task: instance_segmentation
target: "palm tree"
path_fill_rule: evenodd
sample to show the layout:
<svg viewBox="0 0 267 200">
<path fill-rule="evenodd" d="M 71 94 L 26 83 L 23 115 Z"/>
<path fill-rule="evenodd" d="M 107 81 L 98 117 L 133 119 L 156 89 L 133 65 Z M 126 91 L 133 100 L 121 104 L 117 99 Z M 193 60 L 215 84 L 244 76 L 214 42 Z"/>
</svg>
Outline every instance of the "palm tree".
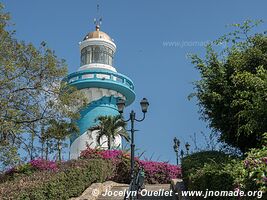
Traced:
<svg viewBox="0 0 267 200">
<path fill-rule="evenodd" d="M 122 119 L 120 115 L 116 115 L 118 116 L 100 116 L 97 118 L 95 119 L 99 121 L 99 124 L 88 129 L 88 130 L 92 131 L 96 131 L 97 137 L 97 143 L 100 144 L 100 141 L 103 136 L 106 136 L 108 141 L 108 149 L 111 149 L 112 145 L 112 143 L 115 139 L 116 136 L 120 136 L 124 138 L 128 141 L 130 140 L 129 137 L 129 136 L 125 129 L 126 124 Z"/>
<path fill-rule="evenodd" d="M 54 120 L 50 120 L 50 125 L 47 130 L 46 133 L 48 137 L 48 138 L 55 139 L 56 141 L 56 147 L 58 154 L 58 160 L 61 161 L 62 153 L 62 145 L 67 136 L 71 135 L 69 134 L 77 133 L 79 130 L 77 126 L 74 122 L 69 122 L 61 120 L 58 121 Z"/>
</svg>

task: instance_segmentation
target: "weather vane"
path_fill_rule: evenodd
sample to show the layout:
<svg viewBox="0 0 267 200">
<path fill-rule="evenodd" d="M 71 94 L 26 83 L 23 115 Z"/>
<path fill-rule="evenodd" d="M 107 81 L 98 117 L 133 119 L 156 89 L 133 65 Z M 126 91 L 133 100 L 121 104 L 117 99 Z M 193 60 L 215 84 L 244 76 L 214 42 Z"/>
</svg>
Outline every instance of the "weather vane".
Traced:
<svg viewBox="0 0 267 200">
<path fill-rule="evenodd" d="M 97 29 L 99 29 L 101 24 L 102 24 L 102 17 L 100 15 L 100 11 L 99 13 L 100 8 L 99 1 L 97 4 L 97 16 L 98 17 L 94 18 L 94 24 L 95 24 Z"/>
</svg>

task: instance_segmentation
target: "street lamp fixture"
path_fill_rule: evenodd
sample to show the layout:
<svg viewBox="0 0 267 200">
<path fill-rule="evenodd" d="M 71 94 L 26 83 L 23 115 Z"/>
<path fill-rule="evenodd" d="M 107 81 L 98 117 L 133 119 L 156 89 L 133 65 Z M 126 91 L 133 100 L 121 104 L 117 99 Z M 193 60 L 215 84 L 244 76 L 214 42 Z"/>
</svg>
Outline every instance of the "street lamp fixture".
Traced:
<svg viewBox="0 0 267 200">
<path fill-rule="evenodd" d="M 173 141 L 174 141 L 174 150 L 177 151 L 178 150 L 180 145 L 180 141 L 175 137 Z"/>
<path fill-rule="evenodd" d="M 185 144 L 186 152 L 187 150 L 187 155 L 189 155 L 190 144 L 188 142 Z"/>
<path fill-rule="evenodd" d="M 134 167 L 135 163 L 134 156 L 135 151 L 134 136 L 134 132 L 136 131 L 134 127 L 134 123 L 135 121 L 140 122 L 144 120 L 145 119 L 145 115 L 148 109 L 149 103 L 146 98 L 143 98 L 140 103 L 142 112 L 143 112 L 143 118 L 141 119 L 136 119 L 136 114 L 133 110 L 130 112 L 130 116 L 128 120 L 125 120 L 121 119 L 125 122 L 131 122 L 131 130 L 130 128 L 131 136 L 131 184 L 134 184 L 135 177 L 134 172 Z M 120 98 L 117 102 L 118 111 L 120 114 L 121 116 L 123 113 L 123 111 L 125 107 L 125 100 L 124 100 Z M 132 189 L 131 190 L 132 192 Z"/>
<path fill-rule="evenodd" d="M 174 141 L 174 145 L 173 148 L 176 154 L 176 157 L 177 165 L 179 165 L 179 151 L 180 141 L 175 137 L 173 141 Z"/>
<path fill-rule="evenodd" d="M 121 115 L 122 114 L 125 107 L 125 100 L 124 100 L 120 98 L 117 102 L 118 111 Z"/>
<path fill-rule="evenodd" d="M 185 154 L 183 149 L 181 149 L 180 154 L 179 156 L 179 154 L 180 140 L 175 137 L 173 140 L 174 142 L 173 148 L 176 154 L 177 165 L 179 165 L 179 158 L 180 160 L 184 157 L 184 153 Z M 187 155 L 189 155 L 190 144 L 188 142 L 185 144 L 186 154 Z"/>
<path fill-rule="evenodd" d="M 143 98 L 140 103 L 141 107 L 143 113 L 146 113 L 149 105 L 149 103 L 146 98 Z"/>
</svg>

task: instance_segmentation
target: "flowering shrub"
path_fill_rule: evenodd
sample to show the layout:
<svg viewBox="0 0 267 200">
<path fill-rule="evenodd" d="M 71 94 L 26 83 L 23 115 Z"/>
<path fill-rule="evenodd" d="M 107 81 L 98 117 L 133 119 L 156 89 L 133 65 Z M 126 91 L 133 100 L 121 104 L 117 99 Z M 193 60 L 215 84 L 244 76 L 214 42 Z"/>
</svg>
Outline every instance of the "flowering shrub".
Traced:
<svg viewBox="0 0 267 200">
<path fill-rule="evenodd" d="M 55 163 L 57 162 L 46 160 L 39 158 L 40 159 L 33 160 L 28 163 L 34 168 L 32 169 L 41 170 L 47 170 L 56 171 L 58 168 L 57 164 Z"/>
<path fill-rule="evenodd" d="M 109 161 L 101 159 L 92 159 L 88 160 L 84 159 L 85 160 L 72 160 L 60 163 L 58 163 L 58 171 L 44 170 L 37 170 L 26 176 L 20 176 L 15 179 L 10 180 L 0 184 L 0 199 L 3 200 L 20 199 L 35 200 L 58 200 L 69 199 L 73 197 L 77 197 L 81 195 L 87 187 L 88 188 L 92 183 L 99 182 L 104 182 L 109 177 L 112 172 L 113 165 Z"/>
<path fill-rule="evenodd" d="M 113 164 L 115 166 L 115 170 L 112 177 L 109 177 L 109 179 L 118 182 L 129 183 L 130 179 L 130 156 L 128 153 L 121 150 L 102 150 L 92 149 L 88 148 L 80 153 L 80 158 L 85 159 L 100 158 L 106 160 L 110 160 Z M 181 170 L 179 167 L 163 162 L 145 161 L 135 158 L 136 163 L 135 170 L 137 171 L 139 166 L 143 166 L 146 176 L 146 182 L 151 183 L 169 183 L 171 179 L 176 178 L 181 176 Z"/>
<path fill-rule="evenodd" d="M 91 159 L 98 158 L 102 158 L 101 154 L 100 156 L 100 151 L 97 149 L 92 149 L 88 147 L 86 148 L 88 149 L 83 150 L 80 154 L 80 158 L 83 159 Z"/>
<path fill-rule="evenodd" d="M 80 154 L 80 158 L 83 159 L 92 159 L 96 158 L 109 159 L 115 159 L 119 158 L 125 154 L 122 150 L 107 150 L 93 149 L 89 147 L 86 148 L 88 149 L 83 150 Z"/>
<path fill-rule="evenodd" d="M 130 156 L 125 152 L 121 150 L 109 150 L 91 149 L 90 147 L 86 147 L 88 148 L 84 150 L 80 153 L 80 159 L 94 159 L 96 158 L 111 161 L 114 167 L 110 177 L 109 176 L 109 180 L 112 180 L 117 182 L 128 183 L 130 180 Z"/>
<path fill-rule="evenodd" d="M 16 166 L 6 171 L 3 177 L 2 176 L 3 180 L 1 182 L 23 175 L 27 175 L 31 174 L 35 171 L 41 171 L 45 170 L 54 171 L 58 170 L 58 167 L 56 162 L 42 159 L 40 158 L 39 158 L 35 160 L 31 160 L 30 162 Z"/>
<path fill-rule="evenodd" d="M 104 151 L 100 151 L 100 154 L 103 159 L 115 159 L 120 158 L 124 155 L 123 151 L 119 150 L 106 150 Z"/>
<path fill-rule="evenodd" d="M 144 161 L 143 161 L 139 161 L 141 167 L 142 166 L 143 167 L 146 175 L 146 179 L 148 183 L 169 183 L 170 180 L 173 179 L 177 178 L 181 176 L 181 169 L 175 165 L 172 165 L 165 162 Z"/>
<path fill-rule="evenodd" d="M 264 145 L 262 149 L 253 149 L 248 153 L 246 158 L 244 162 L 243 163 L 244 168 L 246 171 L 247 176 L 245 176 L 244 181 L 244 185 L 249 189 L 256 189 L 261 190 L 267 192 L 267 147 L 265 146 Z"/>
</svg>

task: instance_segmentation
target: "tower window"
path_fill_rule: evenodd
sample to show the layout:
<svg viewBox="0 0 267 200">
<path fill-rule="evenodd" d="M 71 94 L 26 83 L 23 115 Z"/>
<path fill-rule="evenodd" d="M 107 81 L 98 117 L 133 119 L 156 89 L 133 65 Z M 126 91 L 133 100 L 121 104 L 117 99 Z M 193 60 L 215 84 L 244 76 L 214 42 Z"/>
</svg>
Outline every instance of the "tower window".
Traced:
<svg viewBox="0 0 267 200">
<path fill-rule="evenodd" d="M 81 54 L 81 65 L 83 65 L 93 63 L 98 63 L 110 65 L 112 66 L 113 58 L 114 54 L 113 50 L 107 47 L 103 46 L 100 46 L 95 45 L 91 46 L 88 46 L 82 49 Z"/>
</svg>

